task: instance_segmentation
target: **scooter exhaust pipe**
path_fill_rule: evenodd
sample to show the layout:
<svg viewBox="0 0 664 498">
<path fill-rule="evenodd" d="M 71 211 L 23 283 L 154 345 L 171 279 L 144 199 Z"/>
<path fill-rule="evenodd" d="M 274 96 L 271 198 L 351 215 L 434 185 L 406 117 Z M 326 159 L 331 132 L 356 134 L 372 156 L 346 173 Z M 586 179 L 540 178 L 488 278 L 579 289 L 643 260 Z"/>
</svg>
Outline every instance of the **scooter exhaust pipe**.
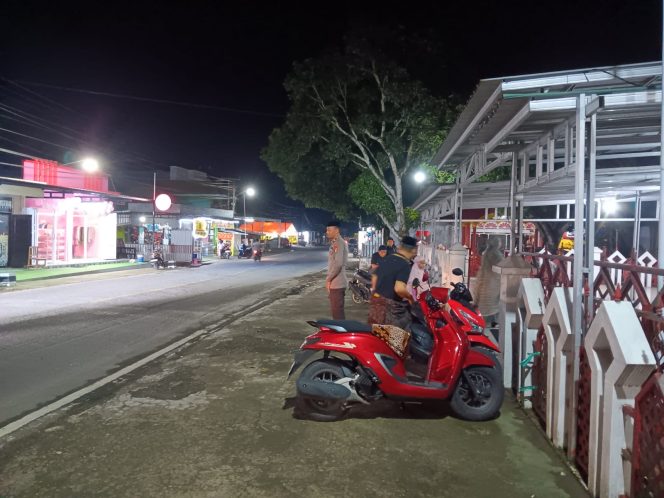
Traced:
<svg viewBox="0 0 664 498">
<path fill-rule="evenodd" d="M 321 382 L 317 381 L 303 380 L 301 378 L 296 381 L 296 385 L 298 393 L 304 396 L 308 397 L 332 400 L 344 400 L 350 397 L 352 393 L 348 388 L 343 385 L 330 382 Z"/>
</svg>

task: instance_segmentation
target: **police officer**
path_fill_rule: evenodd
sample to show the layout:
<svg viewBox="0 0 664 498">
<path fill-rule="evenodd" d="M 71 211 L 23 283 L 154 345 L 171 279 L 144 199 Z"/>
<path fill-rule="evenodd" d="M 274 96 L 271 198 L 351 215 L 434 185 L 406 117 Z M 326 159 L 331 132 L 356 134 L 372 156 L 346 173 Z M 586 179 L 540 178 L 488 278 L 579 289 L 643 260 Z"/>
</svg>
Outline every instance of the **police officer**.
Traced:
<svg viewBox="0 0 664 498">
<path fill-rule="evenodd" d="M 346 243 L 340 234 L 340 221 L 333 220 L 327 223 L 326 231 L 326 235 L 330 242 L 328 258 L 328 266 L 326 282 L 331 308 L 332 318 L 337 320 L 341 320 L 345 319 L 344 303 L 345 291 L 348 286 L 348 282 L 346 274 L 346 266 L 348 258 L 348 249 Z"/>
</svg>

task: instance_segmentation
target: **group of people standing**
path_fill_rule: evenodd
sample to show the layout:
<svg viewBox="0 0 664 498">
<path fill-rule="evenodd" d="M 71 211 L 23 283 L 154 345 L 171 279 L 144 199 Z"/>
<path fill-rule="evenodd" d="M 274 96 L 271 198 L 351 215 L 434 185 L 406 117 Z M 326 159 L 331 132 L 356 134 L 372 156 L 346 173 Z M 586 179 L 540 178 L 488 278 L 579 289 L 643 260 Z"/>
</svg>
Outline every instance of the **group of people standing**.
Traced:
<svg viewBox="0 0 664 498">
<path fill-rule="evenodd" d="M 387 324 L 405 328 L 410 324 L 411 318 L 409 307 L 417 299 L 417 289 L 412 288 L 415 278 L 422 282 L 426 264 L 425 259 L 417 255 L 417 239 L 404 235 L 397 248 L 392 238 L 387 239 L 387 245 L 381 245 L 371 259 L 371 295 L 368 320 L 370 324 Z M 345 272 L 348 256 L 348 248 L 340 233 L 340 222 L 331 220 L 327 225 L 326 234 L 330 242 L 326 287 L 328 291 L 332 315 L 333 319 L 341 320 L 345 319 L 344 303 L 345 291 L 348 286 L 348 280 Z M 496 314 L 500 291 L 497 276 L 492 270 L 493 266 L 502 260 L 499 240 L 490 238 L 483 254 L 482 263 L 477 281 L 477 296 L 476 303 L 487 319 Z"/>
<path fill-rule="evenodd" d="M 415 299 L 412 292 L 407 288 L 413 260 L 417 254 L 417 239 L 405 235 L 397 248 L 393 239 L 389 238 L 386 245 L 381 245 L 371 260 L 372 281 L 371 286 L 372 297 L 370 302 L 369 323 L 404 325 L 409 316 L 408 307 Z M 348 257 L 348 250 L 345 242 L 340 233 L 340 223 L 335 220 L 327 223 L 326 234 L 330 242 L 326 283 L 333 319 L 345 320 L 344 302 L 345 292 L 348 282 L 345 269 Z"/>
</svg>

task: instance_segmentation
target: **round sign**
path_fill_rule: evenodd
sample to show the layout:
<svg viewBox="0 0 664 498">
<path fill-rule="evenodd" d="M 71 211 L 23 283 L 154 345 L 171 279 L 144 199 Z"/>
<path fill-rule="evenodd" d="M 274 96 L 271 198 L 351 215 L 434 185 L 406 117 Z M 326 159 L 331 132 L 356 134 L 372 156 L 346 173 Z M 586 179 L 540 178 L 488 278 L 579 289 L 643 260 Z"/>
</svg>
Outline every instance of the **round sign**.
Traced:
<svg viewBox="0 0 664 498">
<path fill-rule="evenodd" d="M 165 211 L 169 209 L 171 205 L 171 201 L 170 197 L 166 194 L 161 194 L 156 197 L 155 201 L 155 205 L 157 209 L 161 211 Z"/>
</svg>

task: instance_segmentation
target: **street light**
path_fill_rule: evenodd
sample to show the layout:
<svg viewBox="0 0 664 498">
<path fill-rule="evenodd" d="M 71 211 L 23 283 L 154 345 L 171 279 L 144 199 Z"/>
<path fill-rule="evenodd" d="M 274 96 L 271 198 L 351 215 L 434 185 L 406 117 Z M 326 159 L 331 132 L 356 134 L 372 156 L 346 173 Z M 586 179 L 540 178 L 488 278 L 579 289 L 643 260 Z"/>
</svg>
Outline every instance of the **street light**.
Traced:
<svg viewBox="0 0 664 498">
<path fill-rule="evenodd" d="M 245 226 L 244 234 L 246 239 L 247 232 L 246 231 L 246 196 L 253 197 L 256 193 L 255 189 L 252 187 L 247 187 L 246 189 L 238 194 L 243 196 L 243 219 Z"/>
<path fill-rule="evenodd" d="M 63 164 L 66 166 L 67 165 L 77 164 L 80 163 L 83 170 L 89 173 L 93 173 L 99 170 L 99 164 L 97 160 L 93 158 L 90 157 L 75 161 Z"/>
<path fill-rule="evenodd" d="M 422 171 L 417 171 L 413 176 L 414 181 L 418 184 L 419 188 L 419 196 L 423 195 L 422 194 L 422 185 L 425 181 L 427 179 L 427 175 Z M 421 238 L 424 239 L 424 234 L 421 216 L 421 212 L 420 214 L 419 233 Z"/>
</svg>

